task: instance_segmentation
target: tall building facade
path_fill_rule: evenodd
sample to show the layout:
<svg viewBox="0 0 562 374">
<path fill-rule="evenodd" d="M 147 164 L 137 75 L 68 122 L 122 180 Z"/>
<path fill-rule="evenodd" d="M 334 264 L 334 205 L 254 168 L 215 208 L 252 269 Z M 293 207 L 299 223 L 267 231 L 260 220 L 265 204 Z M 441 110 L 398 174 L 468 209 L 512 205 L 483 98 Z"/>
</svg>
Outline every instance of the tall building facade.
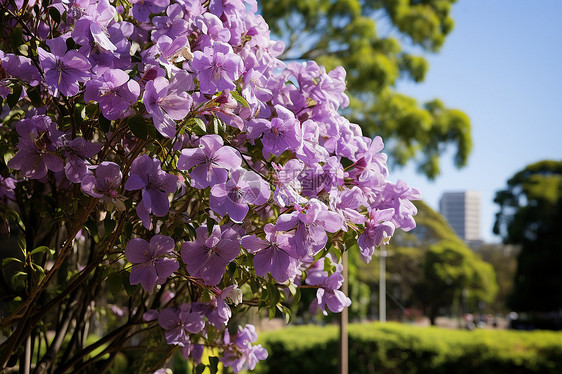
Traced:
<svg viewBox="0 0 562 374">
<path fill-rule="evenodd" d="M 481 241 L 480 232 L 480 193 L 473 191 L 466 191 L 464 192 L 447 192 L 443 194 L 440 200 L 440 212 L 459 236 L 462 239 L 466 242 L 474 242 Z"/>
</svg>

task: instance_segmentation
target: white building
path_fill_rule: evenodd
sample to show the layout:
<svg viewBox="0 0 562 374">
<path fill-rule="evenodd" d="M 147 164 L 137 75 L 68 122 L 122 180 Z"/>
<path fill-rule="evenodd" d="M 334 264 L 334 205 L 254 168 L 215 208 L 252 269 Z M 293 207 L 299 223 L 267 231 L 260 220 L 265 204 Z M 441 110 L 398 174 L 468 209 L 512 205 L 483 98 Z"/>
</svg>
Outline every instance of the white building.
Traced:
<svg viewBox="0 0 562 374">
<path fill-rule="evenodd" d="M 473 191 L 466 191 L 464 192 L 447 192 L 443 194 L 440 200 L 440 212 L 459 236 L 462 239 L 466 242 L 481 242 L 480 229 L 480 193 Z"/>
</svg>

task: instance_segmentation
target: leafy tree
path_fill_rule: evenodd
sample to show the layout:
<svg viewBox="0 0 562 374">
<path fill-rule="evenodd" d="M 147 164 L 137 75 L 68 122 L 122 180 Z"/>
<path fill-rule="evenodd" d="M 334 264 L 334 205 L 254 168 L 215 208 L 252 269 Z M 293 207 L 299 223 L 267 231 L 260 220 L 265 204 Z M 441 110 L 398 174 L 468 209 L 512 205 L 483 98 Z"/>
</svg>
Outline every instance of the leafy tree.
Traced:
<svg viewBox="0 0 562 374">
<path fill-rule="evenodd" d="M 413 202 L 418 210 L 416 217 L 417 228 L 411 231 L 396 233 L 387 249 L 391 255 L 387 261 L 387 287 L 400 304 L 406 307 L 420 305 L 433 323 L 441 308 L 448 308 L 461 301 L 461 291 L 467 289 L 469 299 L 474 305 L 479 301 L 492 302 L 497 294 L 498 287 L 493 267 L 481 259 L 479 255 L 471 251 L 450 226 L 442 215 L 432 209 L 422 201 Z M 378 292 L 379 266 L 378 261 L 367 265 L 356 262 L 359 269 L 357 279 L 351 284 L 355 287 L 362 282 L 369 284 L 374 292 Z M 394 303 L 388 302 L 388 308 L 392 309 Z"/>
<path fill-rule="evenodd" d="M 497 291 L 494 271 L 491 265 L 483 261 L 468 248 L 456 242 L 443 241 L 430 247 L 425 256 L 423 263 L 423 280 L 416 285 L 415 294 L 424 307 L 432 325 L 434 325 L 440 309 L 448 307 L 457 302 L 462 302 L 462 290 L 468 290 L 469 297 L 488 302 L 492 301 Z"/>
<path fill-rule="evenodd" d="M 488 305 L 489 310 L 495 313 L 501 312 L 506 313 L 510 311 L 507 305 L 508 297 L 513 291 L 514 278 L 517 266 L 517 256 L 519 252 L 519 248 L 513 245 L 493 244 L 488 244 L 474 249 L 484 260 L 492 265 L 496 274 L 496 278 L 498 285 L 498 292 L 495 299 Z"/>
<path fill-rule="evenodd" d="M 520 311 L 544 311 L 559 310 L 562 306 L 562 274 L 559 267 L 562 262 L 562 231 L 559 226 L 562 221 L 562 161 L 541 161 L 528 166 L 514 175 L 507 183 L 507 188 L 496 193 L 495 202 L 501 207 L 496 216 L 494 232 L 502 236 L 505 243 L 521 245 L 514 283 L 514 289 L 509 301 L 510 308 Z"/>
<path fill-rule="evenodd" d="M 287 49 L 281 57 L 288 61 L 314 59 L 329 70 L 341 65 L 347 70 L 347 80 L 350 105 L 344 112 L 349 119 L 362 125 L 370 135 L 381 135 L 387 142 L 386 146 L 395 164 L 402 165 L 414 159 L 420 171 L 432 179 L 439 174 L 439 156 L 447 146 L 452 145 L 456 148 L 455 163 L 458 168 L 464 166 L 472 147 L 469 119 L 462 111 L 448 108 L 438 99 L 419 105 L 416 100 L 395 91 L 395 84 L 401 79 L 409 79 L 418 82 L 423 81 L 429 65 L 425 58 L 408 51 L 414 49 L 429 52 L 437 52 L 455 25 L 449 13 L 455 0 L 427 0 L 421 1 L 387 0 L 366 1 L 362 0 L 284 0 L 280 1 L 261 1 L 262 12 L 272 31 L 285 41 Z"/>
</svg>

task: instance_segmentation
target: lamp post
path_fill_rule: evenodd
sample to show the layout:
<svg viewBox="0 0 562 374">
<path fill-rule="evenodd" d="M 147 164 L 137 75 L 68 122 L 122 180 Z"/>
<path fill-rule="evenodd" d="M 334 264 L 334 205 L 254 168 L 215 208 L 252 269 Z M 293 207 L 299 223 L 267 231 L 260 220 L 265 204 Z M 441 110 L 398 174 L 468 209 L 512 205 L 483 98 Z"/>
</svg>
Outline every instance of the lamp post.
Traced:
<svg viewBox="0 0 562 374">
<path fill-rule="evenodd" d="M 383 245 L 379 253 L 380 269 L 379 292 L 379 318 L 380 322 L 386 322 L 386 258 L 388 254 L 384 246 Z"/>
</svg>

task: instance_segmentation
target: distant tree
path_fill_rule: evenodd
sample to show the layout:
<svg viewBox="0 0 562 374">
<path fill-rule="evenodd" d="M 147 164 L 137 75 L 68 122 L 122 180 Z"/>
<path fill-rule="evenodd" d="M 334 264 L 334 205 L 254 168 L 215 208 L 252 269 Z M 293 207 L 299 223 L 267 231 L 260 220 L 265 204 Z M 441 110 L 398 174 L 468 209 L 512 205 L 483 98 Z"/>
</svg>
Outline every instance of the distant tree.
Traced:
<svg viewBox="0 0 562 374">
<path fill-rule="evenodd" d="M 474 249 L 484 260 L 492 265 L 495 271 L 498 285 L 498 292 L 494 300 L 488 305 L 488 309 L 495 313 L 505 313 L 511 310 L 507 304 L 508 297 L 512 294 L 515 274 L 517 267 L 517 256 L 519 252 L 519 247 L 511 245 L 495 244 L 487 244 Z"/>
<path fill-rule="evenodd" d="M 541 161 L 528 166 L 514 175 L 507 183 L 507 188 L 496 193 L 495 202 L 499 205 L 500 209 L 496 216 L 494 232 L 502 236 L 505 243 L 521 246 L 514 283 L 514 289 L 509 301 L 509 306 L 518 311 L 547 311 L 560 310 L 562 306 L 562 274 L 560 267 L 562 260 L 562 161 Z"/>
<path fill-rule="evenodd" d="M 497 285 L 494 271 L 491 265 L 481 260 L 477 255 L 464 245 L 454 242 L 443 241 L 430 247 L 426 253 L 423 262 L 423 279 L 415 286 L 414 290 L 416 297 L 422 304 L 426 313 L 430 319 L 431 324 L 434 325 L 440 309 L 450 307 L 456 303 L 462 303 L 463 290 L 467 290 L 469 298 L 489 302 L 493 300 L 497 291 Z"/>
<path fill-rule="evenodd" d="M 493 267 L 468 248 L 451 227 L 442 215 L 432 209 L 423 201 L 414 202 L 418 210 L 416 217 L 417 228 L 409 232 L 399 232 L 392 239 L 387 249 L 390 254 L 387 261 L 387 289 L 402 307 L 413 307 L 420 306 L 433 323 L 442 308 L 449 308 L 461 302 L 461 294 L 463 289 L 467 290 L 469 300 L 476 305 L 479 301 L 492 302 L 498 290 L 495 273 Z M 357 280 L 350 284 L 353 288 L 362 283 L 370 284 L 372 294 L 378 292 L 379 268 L 378 256 L 374 261 L 367 265 L 357 262 Z M 387 303 L 389 310 L 396 309 L 395 299 Z"/>
<path fill-rule="evenodd" d="M 286 43 L 287 47 L 281 58 L 287 61 L 296 61 L 313 59 L 330 70 L 341 65 L 347 70 L 347 83 L 350 105 L 344 112 L 351 121 L 361 124 L 370 135 L 379 135 L 383 137 L 394 164 L 403 165 L 413 159 L 420 171 L 431 179 L 439 174 L 439 158 L 447 146 L 452 145 L 456 148 L 454 160 L 457 167 L 464 167 L 472 147 L 469 119 L 462 111 L 447 108 L 438 98 L 420 105 L 416 100 L 395 91 L 395 84 L 401 79 L 409 79 L 418 82 L 423 81 L 429 65 L 424 57 L 408 52 L 414 47 L 429 52 L 437 52 L 455 25 L 450 15 L 452 5 L 457 0 L 430 0 L 418 1 L 384 0 L 367 1 L 363 0 L 287 0 L 265 1 L 261 0 L 261 10 L 272 31 Z"/>
</svg>

